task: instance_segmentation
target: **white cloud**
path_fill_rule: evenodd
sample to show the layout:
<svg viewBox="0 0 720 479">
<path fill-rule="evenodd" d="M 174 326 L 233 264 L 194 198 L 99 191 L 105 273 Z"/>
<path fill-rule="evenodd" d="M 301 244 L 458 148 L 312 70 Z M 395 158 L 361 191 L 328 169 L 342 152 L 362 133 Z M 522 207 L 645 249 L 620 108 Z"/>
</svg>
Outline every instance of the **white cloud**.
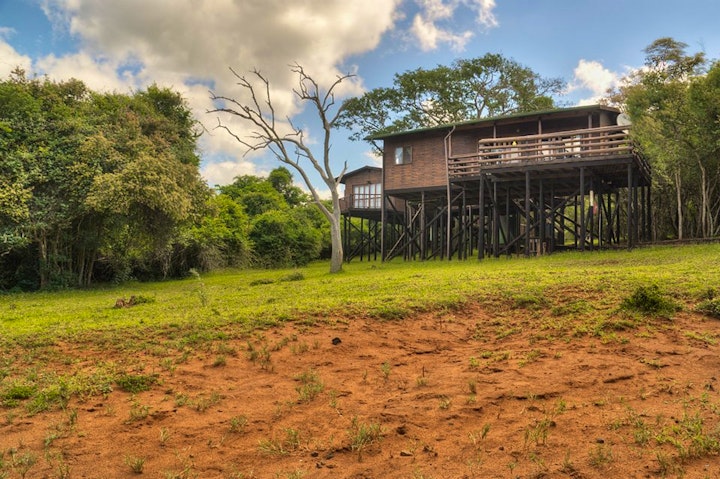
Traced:
<svg viewBox="0 0 720 479">
<path fill-rule="evenodd" d="M 373 150 L 368 150 L 364 152 L 364 156 L 369 163 L 373 166 L 381 167 L 382 165 L 382 156 L 375 151 Z"/>
<path fill-rule="evenodd" d="M 487 28 L 494 28 L 500 25 L 494 14 L 495 0 L 474 0 L 478 10 L 478 22 L 483 25 Z"/>
<path fill-rule="evenodd" d="M 207 180 L 208 185 L 212 186 L 219 185 L 226 185 L 232 183 L 236 176 L 249 175 L 259 176 L 256 166 L 253 162 L 245 160 L 226 160 L 219 161 L 209 164 L 202 168 L 203 177 Z"/>
<path fill-rule="evenodd" d="M 30 58 L 17 52 L 12 46 L 5 42 L 5 38 L 9 37 L 12 33 L 12 29 L 6 28 L 0 28 L 0 78 L 7 78 L 13 70 L 19 67 L 29 73 L 32 63 Z"/>
<path fill-rule="evenodd" d="M 572 92 L 581 90 L 589 92 L 590 96 L 579 101 L 579 105 L 588 104 L 593 104 L 606 95 L 609 90 L 616 87 L 621 80 L 621 75 L 606 68 L 600 62 L 581 59 L 574 70 L 574 76 L 568 87 L 568 92 Z"/>
<path fill-rule="evenodd" d="M 344 0 L 306 0 L 289 3 L 284 0 L 247 1 L 221 0 L 126 0 L 115 2 L 104 0 L 43 0 L 43 9 L 53 25 L 79 41 L 80 51 L 64 57 L 50 56 L 36 61 L 36 70 L 55 79 L 80 78 L 93 89 L 122 91 L 142 88 L 154 82 L 177 90 L 183 94 L 199 120 L 209 128 L 215 127 L 216 118 L 205 113 L 212 108 L 209 91 L 241 99 L 243 94 L 229 68 L 243 75 L 257 67 L 271 81 L 273 104 L 280 119 L 297 114 L 300 108 L 291 91 L 297 84 L 297 77 L 288 66 L 298 62 L 322 86 L 349 72 L 344 64 L 350 56 L 372 50 L 378 45 L 383 35 L 393 27 L 398 18 L 397 10 L 402 0 L 367 0 L 363 2 L 348 2 Z M 230 160 L 244 152 L 241 146 L 228 135 L 217 130 L 201 140 L 202 151 L 223 159 L 204 167 L 203 172 L 210 184 L 231 182 L 235 174 L 252 174 L 248 159 Z M 342 83 L 338 95 L 359 94 L 362 90 L 361 79 Z M 230 124 L 242 135 L 243 127 L 230 119 Z M 6 59 L 3 42 L 0 36 L 0 58 Z M 31 65 L 28 58 L 23 65 Z"/>
<path fill-rule="evenodd" d="M 478 13 L 476 23 L 487 29 L 497 27 L 499 24 L 494 14 L 495 0 L 416 0 L 420 8 L 420 12 L 414 17 L 411 31 L 423 51 L 428 51 L 436 49 L 442 44 L 448 44 L 455 50 L 462 50 L 473 36 L 473 32 L 469 30 L 456 32 L 449 28 L 441 26 L 454 18 L 459 7 L 464 7 Z"/>
</svg>

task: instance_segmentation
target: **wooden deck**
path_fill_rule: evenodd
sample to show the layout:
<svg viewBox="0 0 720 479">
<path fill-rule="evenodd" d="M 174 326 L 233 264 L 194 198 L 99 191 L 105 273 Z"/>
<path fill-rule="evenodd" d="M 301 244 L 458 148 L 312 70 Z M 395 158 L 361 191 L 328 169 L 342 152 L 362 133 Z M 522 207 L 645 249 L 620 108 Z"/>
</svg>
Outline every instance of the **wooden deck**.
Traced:
<svg viewBox="0 0 720 479">
<path fill-rule="evenodd" d="M 513 137 L 479 139 L 477 153 L 448 155 L 448 177 L 451 182 L 477 179 L 483 174 L 506 175 L 514 171 L 520 173 L 529 169 L 551 171 L 561 174 L 564 169 L 583 166 L 610 167 L 609 173 L 613 172 L 613 165 L 626 164 L 635 162 L 641 171 L 641 175 L 649 178 L 650 170 L 644 159 L 638 154 L 629 137 L 627 127 L 609 126 L 544 134 Z"/>
</svg>

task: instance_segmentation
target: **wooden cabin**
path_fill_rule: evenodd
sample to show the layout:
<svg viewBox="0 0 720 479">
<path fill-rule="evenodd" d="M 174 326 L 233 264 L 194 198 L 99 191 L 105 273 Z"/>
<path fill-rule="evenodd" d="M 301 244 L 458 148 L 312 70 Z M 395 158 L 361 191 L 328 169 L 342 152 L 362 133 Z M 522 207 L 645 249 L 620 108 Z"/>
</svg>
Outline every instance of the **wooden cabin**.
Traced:
<svg viewBox="0 0 720 479">
<path fill-rule="evenodd" d="M 569 249 L 581 250 L 619 246 L 632 247 L 639 241 L 649 240 L 650 222 L 650 171 L 647 163 L 634 147 L 628 133 L 630 126 L 617 108 L 593 105 L 511 115 L 376 136 L 384 144 L 382 169 L 366 167 L 346 175 L 344 216 L 352 223 L 352 218 L 368 218 L 372 210 L 375 243 L 383 260 L 399 256 L 412 259 L 484 257 L 517 254 L 534 255 Z"/>
</svg>

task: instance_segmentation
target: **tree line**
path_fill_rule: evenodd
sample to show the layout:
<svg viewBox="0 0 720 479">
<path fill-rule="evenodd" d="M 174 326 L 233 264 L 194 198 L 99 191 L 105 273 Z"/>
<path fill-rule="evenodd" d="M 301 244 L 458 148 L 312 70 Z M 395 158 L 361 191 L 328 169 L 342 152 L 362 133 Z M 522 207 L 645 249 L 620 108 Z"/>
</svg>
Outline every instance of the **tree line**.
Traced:
<svg viewBox="0 0 720 479">
<path fill-rule="evenodd" d="M 228 266 L 286 266 L 305 263 L 323 254 L 326 224 L 309 205 L 307 197 L 292 184 L 292 177 L 286 169 L 275 169 L 268 178 L 243 177 L 215 192 L 200 178 L 197 142 L 200 130 L 183 98 L 178 93 L 155 85 L 131 94 L 91 92 L 81 80 L 56 81 L 28 77 L 18 69 L 0 84 L 0 290 L 81 287 L 100 282 L 163 278 L 187 274 L 189 269 L 207 270 Z"/>
</svg>

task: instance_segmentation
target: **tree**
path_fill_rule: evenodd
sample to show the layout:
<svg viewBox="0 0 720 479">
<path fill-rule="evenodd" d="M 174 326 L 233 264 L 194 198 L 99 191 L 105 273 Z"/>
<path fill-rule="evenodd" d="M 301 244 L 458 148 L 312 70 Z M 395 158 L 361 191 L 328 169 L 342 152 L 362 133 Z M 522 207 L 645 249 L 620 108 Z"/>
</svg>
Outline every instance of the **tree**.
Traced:
<svg viewBox="0 0 720 479">
<path fill-rule="evenodd" d="M 686 54 L 687 45 L 670 38 L 659 38 L 645 49 L 646 56 L 645 67 L 626 78 L 624 84 L 610 100 L 623 106 L 633 119 L 632 135 L 653 166 L 655 195 L 654 220 L 655 236 L 673 236 L 679 239 L 687 237 L 706 237 L 718 234 L 717 224 L 720 219 L 720 206 L 714 193 L 718 188 L 718 153 L 720 149 L 720 131 L 717 121 L 720 103 L 720 67 L 717 63 L 707 72 L 707 61 L 703 53 Z M 668 232 L 665 224 L 674 230 Z"/>
<path fill-rule="evenodd" d="M 560 92 L 564 84 L 561 80 L 543 78 L 530 69 L 500 55 L 490 53 L 480 58 L 456 60 L 451 66 L 439 66 L 433 69 L 420 68 L 395 75 L 392 88 L 377 88 L 366 93 L 360 97 L 347 100 L 338 125 L 354 130 L 351 139 L 367 139 L 377 134 L 408 130 L 494 116 L 553 108 L 552 95 Z M 373 143 L 379 153 L 382 148 Z"/>
<path fill-rule="evenodd" d="M 241 136 L 233 131 L 229 126 L 218 119 L 218 127 L 226 131 L 246 148 L 246 152 L 268 150 L 282 163 L 289 166 L 299 173 L 311 194 L 314 203 L 328 220 L 330 227 L 332 248 L 330 273 L 342 272 L 343 255 L 340 216 L 340 183 L 347 167 L 346 162 L 339 173 L 334 173 L 331 158 L 331 134 L 344 107 L 336 104 L 335 91 L 343 81 L 350 79 L 353 75 L 339 76 L 329 87 L 321 87 L 300 65 L 294 64 L 290 70 L 298 76 L 298 86 L 292 92 L 302 103 L 311 105 L 323 129 L 321 154 L 317 156 L 306 142 L 303 129 L 293 124 L 291 120 L 285 126 L 277 116 L 270 93 L 270 81 L 256 69 L 250 78 L 240 75 L 231 69 L 240 86 L 250 98 L 246 101 L 212 93 L 211 99 L 219 106 L 208 113 L 223 113 L 239 119 L 252 130 L 249 136 Z M 309 175 L 311 169 L 317 173 L 330 192 L 331 205 L 324 203 Z"/>
<path fill-rule="evenodd" d="M 173 247 L 181 226 L 192 223 L 209 196 L 209 191 L 199 175 L 199 159 L 195 151 L 196 135 L 192 118 L 182 97 L 175 92 L 154 86 L 131 95 L 93 93 L 81 82 L 74 79 L 58 82 L 47 79 L 28 79 L 21 70 L 16 70 L 10 78 L 0 83 L 0 287 L 44 288 L 89 285 L 98 271 L 106 278 L 120 279 L 132 273 L 132 268 L 155 269 L 152 274 L 159 276 L 168 270 Z"/>
</svg>

